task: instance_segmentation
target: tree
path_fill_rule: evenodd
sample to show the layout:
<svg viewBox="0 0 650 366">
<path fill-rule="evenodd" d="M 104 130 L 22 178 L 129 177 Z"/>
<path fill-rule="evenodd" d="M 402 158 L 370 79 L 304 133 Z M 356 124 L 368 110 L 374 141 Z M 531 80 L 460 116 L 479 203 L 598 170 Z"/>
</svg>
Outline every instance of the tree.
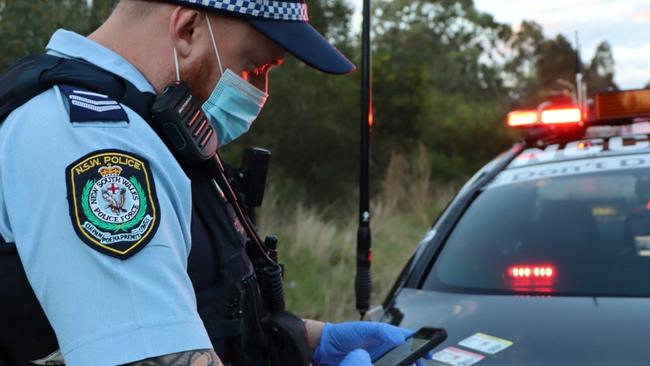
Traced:
<svg viewBox="0 0 650 366">
<path fill-rule="evenodd" d="M 539 103 L 537 92 L 539 89 L 539 84 L 537 68 L 541 46 L 545 39 L 541 25 L 531 21 L 524 21 L 519 27 L 517 31 L 512 33 L 506 43 L 506 47 L 510 52 L 506 58 L 504 70 L 507 85 L 510 87 L 510 97 L 514 103 L 513 107 L 532 106 Z"/>
<path fill-rule="evenodd" d="M 538 94 L 545 97 L 557 88 L 558 81 L 573 82 L 575 79 L 577 68 L 577 58 L 575 50 L 566 38 L 562 35 L 558 35 L 555 39 L 544 40 L 541 44 L 538 53 L 538 59 L 536 67 L 537 78 L 539 83 L 539 87 Z"/>
<path fill-rule="evenodd" d="M 586 71 L 586 78 L 589 89 L 592 93 L 596 93 L 600 91 L 613 90 L 618 90 L 618 86 L 614 83 L 615 63 L 611 48 L 608 42 L 601 42 L 598 46 L 589 66 Z"/>
<path fill-rule="evenodd" d="M 508 47 L 511 51 L 511 55 L 506 64 L 507 78 L 511 88 L 511 96 L 515 107 L 534 107 L 548 98 L 549 95 L 557 92 L 559 88 L 575 89 L 575 78 L 578 67 L 585 73 L 585 78 L 589 90 L 593 92 L 604 90 L 618 89 L 614 81 L 615 64 L 611 48 L 607 42 L 601 42 L 598 46 L 595 54 L 588 66 L 582 64 L 578 65 L 578 60 L 575 49 L 564 36 L 560 35 L 552 39 L 545 39 L 541 26 L 533 22 L 523 22 L 519 30 L 513 34 L 508 43 Z"/>
<path fill-rule="evenodd" d="M 90 33 L 94 29 L 108 16 L 116 0 L 96 0 L 92 3 L 86 0 L 48 0 L 34 1 L 12 0 L 0 0 L 0 53 L 0 71 L 4 70 L 14 63 L 17 59 L 34 53 L 43 52 L 52 33 L 59 28 L 64 28 L 84 34 Z"/>
<path fill-rule="evenodd" d="M 437 178 L 463 177 L 510 143 L 503 126 L 502 117 L 505 113 L 503 99 L 507 94 L 501 74 L 501 66 L 493 60 L 499 57 L 498 50 L 510 34 L 509 27 L 495 22 L 491 16 L 478 12 L 471 1 L 431 0 L 385 0 L 377 2 L 377 18 L 374 31 L 375 35 L 374 74 L 375 78 L 376 142 L 375 161 L 386 161 L 393 149 L 409 152 L 421 143 L 429 149 Z"/>
</svg>

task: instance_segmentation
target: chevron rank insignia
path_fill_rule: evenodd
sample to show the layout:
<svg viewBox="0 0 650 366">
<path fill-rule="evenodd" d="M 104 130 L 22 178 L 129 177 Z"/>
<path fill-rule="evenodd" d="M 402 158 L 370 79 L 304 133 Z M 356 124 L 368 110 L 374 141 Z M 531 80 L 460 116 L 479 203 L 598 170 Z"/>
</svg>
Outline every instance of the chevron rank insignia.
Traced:
<svg viewBox="0 0 650 366">
<path fill-rule="evenodd" d="M 111 256 L 122 259 L 128 258 L 143 248 L 151 239 L 155 233 L 159 222 L 160 211 L 155 191 L 153 178 L 147 160 L 130 153 L 117 150 L 101 150 L 87 155 L 68 166 L 66 171 L 70 214 L 74 228 L 81 240 L 94 249 Z"/>
<path fill-rule="evenodd" d="M 69 114 L 71 122 L 119 121 L 129 121 L 127 114 L 121 105 L 116 101 L 105 95 L 93 92 L 80 88 L 72 86 L 60 85 L 59 88 L 66 97 L 69 105 Z"/>
</svg>

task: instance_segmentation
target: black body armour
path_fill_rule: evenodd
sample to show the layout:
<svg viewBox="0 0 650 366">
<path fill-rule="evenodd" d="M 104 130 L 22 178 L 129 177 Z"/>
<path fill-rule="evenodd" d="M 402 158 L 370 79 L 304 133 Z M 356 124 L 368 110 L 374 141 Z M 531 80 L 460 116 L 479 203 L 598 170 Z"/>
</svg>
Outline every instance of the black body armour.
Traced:
<svg viewBox="0 0 650 366">
<path fill-rule="evenodd" d="M 236 365 L 265 365 L 260 351 L 267 347 L 263 331 L 259 326 L 261 319 L 266 313 L 259 307 L 262 303 L 253 266 L 227 212 L 227 202 L 218 207 L 204 198 L 212 192 L 211 182 L 202 177 L 189 175 L 192 182 L 193 207 L 192 220 L 192 248 L 188 261 L 188 272 L 197 296 L 198 311 L 215 348 L 224 363 L 230 362 Z"/>
<path fill-rule="evenodd" d="M 256 269 L 247 251 L 249 241 L 237 230 L 231 202 L 215 194 L 214 181 L 204 171 L 181 164 L 192 183 L 193 212 L 191 224 L 192 246 L 188 261 L 188 272 L 196 294 L 198 310 L 215 350 L 226 365 L 242 366 L 279 365 L 307 365 L 309 358 L 303 323 L 296 317 L 283 311 L 274 313 L 269 311 L 263 290 L 257 280 Z M 0 78 L 0 124 L 12 110 L 54 85 L 65 84 L 83 87 L 95 92 L 105 94 L 128 106 L 142 116 L 150 116 L 150 109 L 155 96 L 140 92 L 126 80 L 85 63 L 40 54 L 22 60 L 4 76 Z M 31 365 L 30 361 L 43 358 L 58 349 L 56 337 L 29 284 L 14 245 L 4 243 L 0 236 L 0 366 Z M 142 117 L 149 123 L 151 118 Z"/>
</svg>

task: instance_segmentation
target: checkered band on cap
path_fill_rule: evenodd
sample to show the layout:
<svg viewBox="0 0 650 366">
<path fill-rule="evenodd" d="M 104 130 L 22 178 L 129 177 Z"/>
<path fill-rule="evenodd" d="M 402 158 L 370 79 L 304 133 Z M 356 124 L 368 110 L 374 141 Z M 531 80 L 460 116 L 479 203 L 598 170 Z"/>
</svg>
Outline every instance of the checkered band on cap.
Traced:
<svg viewBox="0 0 650 366">
<path fill-rule="evenodd" d="M 261 18 L 278 20 L 299 21 L 308 22 L 308 14 L 307 5 L 302 1 L 283 1 L 261 0 L 176 0 L 177 3 L 186 3 L 190 5 L 198 6 L 237 13 L 250 16 Z"/>
</svg>

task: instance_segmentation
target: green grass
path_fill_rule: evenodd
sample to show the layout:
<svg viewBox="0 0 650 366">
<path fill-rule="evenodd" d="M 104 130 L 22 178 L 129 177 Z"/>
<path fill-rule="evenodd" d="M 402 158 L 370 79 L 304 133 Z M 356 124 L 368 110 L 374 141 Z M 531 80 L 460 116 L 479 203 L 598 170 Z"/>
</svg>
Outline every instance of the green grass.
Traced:
<svg viewBox="0 0 650 366">
<path fill-rule="evenodd" d="M 259 225 L 262 233 L 273 233 L 280 238 L 280 258 L 285 267 L 285 290 L 288 309 L 304 317 L 332 321 L 339 321 L 359 319 L 355 308 L 354 287 L 357 219 L 357 213 L 350 210 L 343 212 L 333 220 L 326 219 L 325 211 L 330 212 L 331 208 L 308 207 L 300 202 L 292 202 L 286 193 L 280 194 L 271 186 L 259 216 Z M 371 226 L 373 237 L 373 285 L 372 304 L 377 305 L 381 303 L 407 260 L 439 212 L 449 200 L 455 190 L 453 184 L 437 184 L 432 181 L 425 152 L 422 148 L 417 157 L 410 162 L 404 155 L 397 154 L 392 157 L 379 194 L 373 197 Z"/>
</svg>

